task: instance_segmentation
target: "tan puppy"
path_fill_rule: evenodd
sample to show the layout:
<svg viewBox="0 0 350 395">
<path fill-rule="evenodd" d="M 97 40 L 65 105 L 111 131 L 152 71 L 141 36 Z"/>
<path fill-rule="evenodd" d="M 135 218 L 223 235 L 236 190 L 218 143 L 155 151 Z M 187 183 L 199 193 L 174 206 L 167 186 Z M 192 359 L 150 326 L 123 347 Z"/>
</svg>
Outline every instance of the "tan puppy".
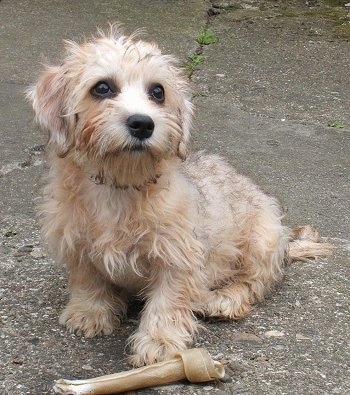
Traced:
<svg viewBox="0 0 350 395">
<path fill-rule="evenodd" d="M 161 53 L 156 45 L 125 36 L 115 27 L 107 34 L 101 33 L 91 41 L 80 44 L 66 41 L 67 53 L 62 65 L 46 69 L 36 85 L 29 92 L 38 124 L 49 133 L 47 151 L 50 170 L 41 211 L 43 233 L 57 261 L 64 263 L 69 271 L 70 301 L 60 317 L 60 323 L 88 337 L 103 334 L 110 334 L 126 313 L 127 297 L 134 294 L 146 300 L 138 331 L 131 336 L 132 364 L 137 365 L 159 361 L 190 345 L 198 327 L 194 313 L 231 319 L 239 319 L 248 313 L 253 303 L 260 300 L 282 276 L 282 268 L 291 246 L 290 258 L 297 259 L 325 253 L 329 246 L 316 243 L 316 236 L 309 227 L 292 232 L 281 224 L 282 212 L 276 200 L 266 195 L 248 179 L 240 175 L 219 157 L 201 153 L 188 156 L 188 144 L 192 111 L 188 86 L 174 59 Z M 292 242 L 299 235 L 301 240 Z"/>
</svg>

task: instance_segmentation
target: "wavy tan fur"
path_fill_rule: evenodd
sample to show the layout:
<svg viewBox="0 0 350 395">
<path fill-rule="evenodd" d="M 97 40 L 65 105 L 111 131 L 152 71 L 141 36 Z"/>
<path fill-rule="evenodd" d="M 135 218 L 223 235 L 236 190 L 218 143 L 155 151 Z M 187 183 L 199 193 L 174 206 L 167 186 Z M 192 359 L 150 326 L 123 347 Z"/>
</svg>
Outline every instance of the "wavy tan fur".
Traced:
<svg viewBox="0 0 350 395">
<path fill-rule="evenodd" d="M 281 279 L 289 245 L 292 259 L 308 257 L 308 239 L 303 239 L 303 251 L 297 248 L 298 235 L 281 224 L 282 213 L 278 202 L 264 193 L 247 178 L 239 174 L 220 157 L 203 153 L 188 154 L 192 109 L 189 89 L 185 78 L 172 57 L 162 54 L 156 44 L 139 40 L 136 35 L 127 38 L 119 29 L 112 28 L 108 34 L 101 33 L 91 41 L 80 44 L 66 42 L 66 57 L 60 66 L 47 67 L 36 84 L 28 92 L 39 125 L 48 132 L 47 154 L 50 168 L 40 212 L 43 234 L 56 260 L 66 265 L 69 272 L 70 300 L 59 321 L 70 330 L 89 336 L 110 334 L 126 313 L 128 298 L 137 295 L 145 300 L 138 330 L 129 338 L 132 355 L 130 359 L 135 366 L 162 360 L 190 345 L 198 329 L 195 313 L 229 319 L 240 319 Z M 133 113 L 150 116 L 155 124 L 153 134 L 140 145 L 126 127 L 126 121 Z M 116 89 L 115 96 L 104 99 L 93 97 L 91 90 L 98 81 L 112 81 Z M 165 98 L 163 103 L 152 101 L 147 90 L 156 83 L 164 86 Z M 328 248 L 312 240 L 312 257 L 328 252 Z"/>
</svg>

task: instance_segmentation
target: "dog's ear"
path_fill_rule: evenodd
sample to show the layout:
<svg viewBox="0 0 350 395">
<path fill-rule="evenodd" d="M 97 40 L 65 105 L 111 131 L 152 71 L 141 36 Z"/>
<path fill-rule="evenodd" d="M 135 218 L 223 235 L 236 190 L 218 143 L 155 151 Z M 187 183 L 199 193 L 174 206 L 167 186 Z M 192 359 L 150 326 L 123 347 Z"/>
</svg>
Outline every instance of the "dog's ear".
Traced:
<svg viewBox="0 0 350 395">
<path fill-rule="evenodd" d="M 189 144 L 193 112 L 193 105 L 188 99 L 184 99 L 184 108 L 182 118 L 183 116 L 182 131 L 182 136 L 178 147 L 178 151 L 177 153 L 178 157 L 184 160 L 187 158 L 189 150 Z"/>
<path fill-rule="evenodd" d="M 48 144 L 53 146 L 59 156 L 65 156 L 68 152 L 71 146 L 69 139 L 69 121 L 68 117 L 64 115 L 65 109 L 65 92 L 67 83 L 65 67 L 63 65 L 58 67 L 47 67 L 37 83 L 37 84 L 27 90 L 27 97 L 31 103 L 35 113 L 36 121 L 43 130 L 47 131 L 49 135 Z"/>
</svg>

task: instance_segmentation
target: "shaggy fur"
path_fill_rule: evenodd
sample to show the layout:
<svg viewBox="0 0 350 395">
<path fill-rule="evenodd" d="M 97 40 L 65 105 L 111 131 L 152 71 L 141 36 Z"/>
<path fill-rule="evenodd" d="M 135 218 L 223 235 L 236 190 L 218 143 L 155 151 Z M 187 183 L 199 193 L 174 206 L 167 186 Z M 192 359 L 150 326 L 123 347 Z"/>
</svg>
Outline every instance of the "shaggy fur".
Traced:
<svg viewBox="0 0 350 395">
<path fill-rule="evenodd" d="M 330 246 L 317 243 L 315 232 L 310 227 L 292 231 L 281 224 L 282 213 L 278 202 L 265 194 L 248 179 L 240 175 L 220 157 L 201 153 L 187 155 L 192 107 L 187 83 L 173 57 L 162 55 L 156 44 L 138 40 L 136 36 L 127 37 L 114 27 L 108 34 L 101 33 L 91 41 L 80 44 L 66 41 L 66 57 L 60 66 L 46 68 L 36 85 L 28 91 L 39 124 L 48 134 L 47 152 L 50 170 L 40 211 L 44 236 L 58 262 L 65 264 L 69 272 L 70 300 L 59 321 L 69 329 L 89 337 L 102 334 L 109 335 L 126 313 L 128 295 L 137 295 L 145 300 L 138 330 L 130 337 L 131 361 L 136 366 L 161 360 L 190 345 L 198 328 L 196 314 L 238 320 L 248 313 L 253 303 L 259 301 L 282 276 L 282 267 L 288 256 L 288 247 L 291 242 L 291 260 L 326 254 Z M 132 115 L 147 116 L 148 129 L 130 122 Z"/>
</svg>

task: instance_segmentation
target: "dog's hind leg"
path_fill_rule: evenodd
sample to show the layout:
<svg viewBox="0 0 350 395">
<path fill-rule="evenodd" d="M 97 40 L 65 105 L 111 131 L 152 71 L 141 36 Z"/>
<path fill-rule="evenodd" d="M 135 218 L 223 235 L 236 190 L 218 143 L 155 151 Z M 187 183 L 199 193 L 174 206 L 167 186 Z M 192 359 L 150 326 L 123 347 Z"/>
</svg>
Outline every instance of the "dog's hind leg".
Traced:
<svg viewBox="0 0 350 395">
<path fill-rule="evenodd" d="M 270 227 L 270 232 L 260 232 L 260 238 L 254 237 L 254 227 L 249 243 L 249 247 L 244 249 L 242 253 L 242 271 L 233 277 L 230 283 L 226 282 L 224 286 L 210 291 L 208 298 L 206 310 L 206 315 L 229 319 L 240 319 L 247 315 L 251 309 L 252 303 L 262 300 L 264 296 L 271 288 L 282 276 L 282 267 L 284 263 L 290 263 L 297 260 L 317 259 L 318 257 L 328 255 L 334 247 L 331 244 L 319 242 L 318 232 L 309 225 L 293 229 L 288 232 L 281 225 L 278 233 L 278 226 L 274 225 L 275 232 Z"/>
<path fill-rule="evenodd" d="M 238 319 L 242 318 L 248 314 L 253 303 L 262 300 L 264 296 L 282 276 L 282 269 L 288 244 L 288 230 L 281 224 L 278 206 L 273 204 L 258 207 L 247 219 L 242 229 L 239 248 L 240 250 L 240 256 L 235 266 L 235 271 L 231 277 L 223 280 L 221 285 L 214 286 L 208 294 L 206 310 L 206 315 L 229 319 Z"/>
</svg>

